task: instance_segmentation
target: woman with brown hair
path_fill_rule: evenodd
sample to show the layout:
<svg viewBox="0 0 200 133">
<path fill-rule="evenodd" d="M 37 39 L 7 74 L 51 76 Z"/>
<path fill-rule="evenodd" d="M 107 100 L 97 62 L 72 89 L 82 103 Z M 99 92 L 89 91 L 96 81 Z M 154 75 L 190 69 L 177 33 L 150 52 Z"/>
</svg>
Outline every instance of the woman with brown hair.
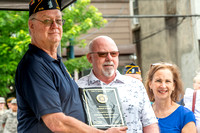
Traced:
<svg viewBox="0 0 200 133">
<path fill-rule="evenodd" d="M 153 102 L 152 106 L 159 123 L 158 122 L 160 129 L 161 133 L 187 133 L 189 132 L 196 133 L 195 118 L 193 112 L 183 106 L 176 103 L 180 98 L 180 96 L 183 96 L 184 91 L 182 82 L 180 77 L 180 73 L 178 68 L 176 65 L 163 62 L 159 63 L 152 64 L 147 74 L 146 79 L 145 85 L 150 101 Z"/>
</svg>

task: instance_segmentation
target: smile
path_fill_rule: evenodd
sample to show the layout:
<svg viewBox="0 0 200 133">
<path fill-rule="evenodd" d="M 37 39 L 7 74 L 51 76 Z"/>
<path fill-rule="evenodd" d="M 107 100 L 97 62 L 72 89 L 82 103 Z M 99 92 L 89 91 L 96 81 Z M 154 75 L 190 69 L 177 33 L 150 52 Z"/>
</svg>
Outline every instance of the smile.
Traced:
<svg viewBox="0 0 200 133">
<path fill-rule="evenodd" d="M 158 90 L 159 93 L 163 94 L 169 91 L 167 90 Z"/>
</svg>

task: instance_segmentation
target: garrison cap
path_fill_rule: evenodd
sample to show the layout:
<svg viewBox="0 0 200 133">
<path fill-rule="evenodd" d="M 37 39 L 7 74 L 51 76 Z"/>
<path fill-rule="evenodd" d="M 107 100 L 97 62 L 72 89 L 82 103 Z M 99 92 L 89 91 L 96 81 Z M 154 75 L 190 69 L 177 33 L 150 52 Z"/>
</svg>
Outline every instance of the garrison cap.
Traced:
<svg viewBox="0 0 200 133">
<path fill-rule="evenodd" d="M 12 99 L 11 103 L 14 104 L 12 103 L 17 103 L 17 100 L 16 99 Z"/>
<path fill-rule="evenodd" d="M 130 64 L 125 66 L 124 73 L 125 74 L 141 74 L 141 71 L 139 66 L 133 63 Z"/>
<path fill-rule="evenodd" d="M 61 0 L 31 0 L 29 4 L 29 17 L 33 14 L 40 11 L 47 10 L 56 9 L 61 10 L 60 4 L 61 6 Z"/>
<path fill-rule="evenodd" d="M 4 97 L 0 97 L 0 103 L 5 103 L 5 98 Z"/>
<path fill-rule="evenodd" d="M 15 99 L 15 97 L 10 97 L 6 100 L 8 104 L 9 103 L 13 100 L 11 99 Z"/>
</svg>

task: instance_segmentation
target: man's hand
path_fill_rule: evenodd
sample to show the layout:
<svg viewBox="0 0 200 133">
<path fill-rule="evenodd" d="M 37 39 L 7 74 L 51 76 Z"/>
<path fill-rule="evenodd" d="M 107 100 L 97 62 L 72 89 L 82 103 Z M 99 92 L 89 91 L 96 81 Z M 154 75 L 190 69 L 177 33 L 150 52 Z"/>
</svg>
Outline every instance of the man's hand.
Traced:
<svg viewBox="0 0 200 133">
<path fill-rule="evenodd" d="M 104 132 L 107 133 L 126 133 L 126 130 L 129 128 L 127 127 L 113 127 L 108 129 Z"/>
</svg>

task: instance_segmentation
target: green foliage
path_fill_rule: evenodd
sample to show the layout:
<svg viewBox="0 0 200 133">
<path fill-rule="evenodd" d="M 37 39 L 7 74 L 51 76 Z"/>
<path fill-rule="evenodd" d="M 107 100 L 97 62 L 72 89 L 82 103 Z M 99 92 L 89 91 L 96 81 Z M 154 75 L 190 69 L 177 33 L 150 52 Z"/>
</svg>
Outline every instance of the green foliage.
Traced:
<svg viewBox="0 0 200 133">
<path fill-rule="evenodd" d="M 69 72 L 70 73 L 72 74 L 74 71 L 74 70 L 78 70 L 78 72 L 79 72 L 92 67 L 92 66 L 88 61 L 86 57 L 87 56 L 82 56 L 82 57 L 71 59 L 67 61 L 64 62 L 65 65 Z"/>
<path fill-rule="evenodd" d="M 19 62 L 26 50 L 28 45 L 30 42 L 30 38 L 28 34 L 28 12 L 5 11 L 0 11 L 0 96 L 6 96 L 6 94 L 10 92 L 9 87 L 14 87 L 14 81 L 15 73 L 17 66 Z"/>
<path fill-rule="evenodd" d="M 107 21 L 104 19 L 103 19 L 102 15 L 98 10 L 97 8 L 91 5 L 90 4 L 90 0 L 77 0 L 77 2 L 72 6 L 68 8 L 64 9 L 63 14 L 64 12 L 63 19 L 65 20 L 65 24 L 63 26 L 63 31 L 62 46 L 65 47 L 66 47 L 67 41 L 68 43 L 71 39 L 71 45 L 75 45 L 80 44 L 78 45 L 82 47 L 86 46 L 85 40 L 78 40 L 78 36 L 79 38 L 81 34 L 83 34 L 87 33 L 88 30 L 92 28 L 100 28 L 104 26 L 104 25 Z"/>
<path fill-rule="evenodd" d="M 107 24 L 107 21 L 102 17 L 102 13 L 99 12 L 97 8 L 91 5 L 90 4 L 90 0 L 77 0 L 77 2 L 72 6 L 68 8 L 64 9 L 63 14 L 64 12 L 63 19 L 65 20 L 65 24 L 63 26 L 63 30 L 62 47 L 66 47 L 67 42 L 70 42 L 70 45 L 77 45 L 77 43 L 80 47 L 84 47 L 88 44 L 86 44 L 84 39 L 79 41 L 78 36 L 79 38 L 81 34 L 83 34 L 87 33 L 88 30 L 92 28 L 99 28 L 103 27 L 106 22 Z M 66 66 L 69 72 L 73 74 L 74 70 L 78 70 L 79 72 L 87 68 L 91 68 L 91 66 L 89 62 L 87 61 L 86 57 L 81 57 L 83 58 L 72 59 L 68 60 L 65 62 L 64 63 Z"/>
<path fill-rule="evenodd" d="M 28 27 L 28 20 L 29 16 L 27 11 L 0 11 L 0 96 L 5 96 L 11 91 L 8 89 L 14 87 L 14 83 L 15 73 L 17 66 L 22 57 L 25 53 L 28 48 L 28 45 L 31 41 L 29 34 Z M 98 9 L 93 6 L 89 5 L 91 0 L 78 0 L 72 7 L 66 8 L 63 12 L 63 19 L 67 20 L 63 28 L 63 33 L 62 46 L 66 46 L 65 44 L 71 40 L 71 44 L 74 45 L 80 44 L 83 48 L 85 45 L 85 40 L 78 40 L 78 37 L 82 34 L 86 33 L 89 29 L 94 28 L 99 28 L 103 26 L 107 21 L 102 18 L 102 14 L 98 12 Z M 75 59 L 71 59 L 66 62 L 64 62 L 69 71 L 72 73 L 75 69 L 80 71 L 91 67 L 86 58 L 87 57 L 82 57 Z"/>
</svg>

